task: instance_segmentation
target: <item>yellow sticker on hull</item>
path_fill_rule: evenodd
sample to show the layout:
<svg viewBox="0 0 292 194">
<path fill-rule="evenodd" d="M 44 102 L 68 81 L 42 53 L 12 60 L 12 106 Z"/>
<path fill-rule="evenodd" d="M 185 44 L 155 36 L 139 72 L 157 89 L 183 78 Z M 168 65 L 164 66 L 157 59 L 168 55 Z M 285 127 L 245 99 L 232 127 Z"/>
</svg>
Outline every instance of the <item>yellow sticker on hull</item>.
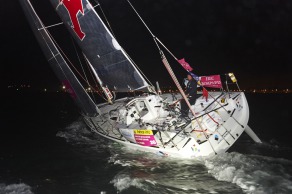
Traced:
<svg viewBox="0 0 292 194">
<path fill-rule="evenodd" d="M 136 129 L 135 131 L 134 129 L 134 134 L 145 135 L 153 135 L 153 134 L 152 130 L 146 130 L 148 129 L 144 130 L 140 130 Z"/>
</svg>

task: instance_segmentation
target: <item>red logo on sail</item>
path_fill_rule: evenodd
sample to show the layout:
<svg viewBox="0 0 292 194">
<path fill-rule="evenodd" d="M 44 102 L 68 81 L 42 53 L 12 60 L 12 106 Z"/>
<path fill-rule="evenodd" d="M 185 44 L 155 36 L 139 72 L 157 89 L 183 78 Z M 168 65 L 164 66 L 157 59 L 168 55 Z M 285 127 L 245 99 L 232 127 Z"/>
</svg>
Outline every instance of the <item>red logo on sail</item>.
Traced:
<svg viewBox="0 0 292 194">
<path fill-rule="evenodd" d="M 60 0 L 60 4 L 63 4 L 67 10 L 69 14 L 71 20 L 73 24 L 72 28 L 80 39 L 81 39 L 82 41 L 85 36 L 85 34 L 81 29 L 77 16 L 79 12 L 83 15 L 84 15 L 83 5 L 82 4 L 82 0 Z"/>
</svg>

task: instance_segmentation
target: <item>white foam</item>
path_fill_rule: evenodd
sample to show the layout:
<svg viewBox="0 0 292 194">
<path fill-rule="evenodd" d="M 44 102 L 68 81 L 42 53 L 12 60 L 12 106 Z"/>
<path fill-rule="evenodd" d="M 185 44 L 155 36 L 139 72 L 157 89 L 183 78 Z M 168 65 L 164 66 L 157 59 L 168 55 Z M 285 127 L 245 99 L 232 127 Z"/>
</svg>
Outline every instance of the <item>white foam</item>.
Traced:
<svg viewBox="0 0 292 194">
<path fill-rule="evenodd" d="M 266 193 L 292 193 L 292 186 L 291 175 L 288 174 L 287 170 L 291 168 L 292 162 L 288 160 L 254 155 L 245 155 L 237 153 L 227 153 L 212 157 L 205 160 L 205 164 L 208 169 L 208 172 L 214 176 L 217 180 L 230 182 L 235 184 L 242 188 L 244 192 L 249 193 L 257 194 Z"/>
<path fill-rule="evenodd" d="M 64 129 L 58 132 L 56 135 L 58 137 L 64 138 L 66 141 L 67 142 L 75 144 L 88 145 L 94 146 L 96 145 L 101 146 L 105 145 L 101 143 L 101 141 L 105 141 L 100 136 L 90 131 L 87 127 L 82 118 L 79 118 L 78 120 L 72 123 Z M 99 144 L 96 143 L 99 142 Z"/>
<path fill-rule="evenodd" d="M 19 183 L 21 184 L 9 184 L 11 185 L 0 184 L 0 193 L 3 194 L 33 194 L 32 190 L 31 192 L 31 187 L 23 183 Z"/>
<path fill-rule="evenodd" d="M 197 173 L 201 174 L 202 170 L 206 172 L 204 166 L 202 165 L 202 161 L 190 160 L 182 160 L 171 158 L 165 158 L 154 154 L 141 152 L 141 154 L 131 151 L 133 153 L 114 149 L 119 154 L 114 154 L 109 158 L 109 162 L 115 165 L 119 165 L 125 168 L 119 173 L 115 177 L 111 182 L 118 191 L 123 191 L 132 187 L 154 194 L 163 193 L 174 193 L 178 194 L 191 193 L 218 193 L 213 188 L 211 189 L 206 187 L 206 182 Z"/>
<path fill-rule="evenodd" d="M 138 178 L 132 178 L 128 175 L 124 174 L 119 174 L 114 177 L 114 179 L 109 183 L 112 183 L 120 193 L 122 191 L 126 189 L 127 189 L 132 186 L 143 190 L 146 191 L 148 191 L 147 190 L 144 184 L 142 184 L 140 179 Z"/>
</svg>

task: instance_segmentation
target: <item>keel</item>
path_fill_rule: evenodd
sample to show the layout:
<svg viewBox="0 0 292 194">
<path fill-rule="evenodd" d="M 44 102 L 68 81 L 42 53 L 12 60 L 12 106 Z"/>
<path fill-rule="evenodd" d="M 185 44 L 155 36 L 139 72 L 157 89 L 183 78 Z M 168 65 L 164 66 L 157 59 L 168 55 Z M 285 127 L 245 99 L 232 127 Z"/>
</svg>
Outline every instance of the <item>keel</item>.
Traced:
<svg viewBox="0 0 292 194">
<path fill-rule="evenodd" d="M 258 137 L 248 125 L 247 125 L 245 129 L 245 132 L 257 143 L 262 143 L 262 142 Z"/>
</svg>

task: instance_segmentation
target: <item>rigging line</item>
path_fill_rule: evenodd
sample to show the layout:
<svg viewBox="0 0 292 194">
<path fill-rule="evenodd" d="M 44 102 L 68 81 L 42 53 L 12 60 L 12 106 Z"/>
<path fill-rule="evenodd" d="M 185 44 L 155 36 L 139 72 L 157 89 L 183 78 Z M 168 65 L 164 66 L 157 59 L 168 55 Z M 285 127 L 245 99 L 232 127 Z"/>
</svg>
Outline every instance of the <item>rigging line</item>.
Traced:
<svg viewBox="0 0 292 194">
<path fill-rule="evenodd" d="M 149 82 L 152 87 L 153 85 L 149 79 L 147 77 L 140 69 L 138 66 L 128 54 L 124 49 L 123 50 L 125 53 L 129 58 L 133 64 L 134 66 L 135 64 L 135 66 L 143 76 L 146 80 L 147 81 Z"/>
<path fill-rule="evenodd" d="M 218 125 L 220 124 L 211 116 L 209 115 L 211 114 L 207 114 L 210 119 L 215 123 Z"/>
<path fill-rule="evenodd" d="M 89 64 L 87 60 L 86 61 L 87 67 L 89 70 L 91 76 L 94 81 L 96 87 L 98 91 L 102 93 L 101 90 L 100 86 L 93 74 L 93 73 L 90 67 L 89 68 Z M 84 56 L 84 53 L 83 54 Z"/>
<path fill-rule="evenodd" d="M 227 74 L 225 74 L 225 83 L 228 94 L 229 92 L 228 83 L 227 78 Z"/>
<path fill-rule="evenodd" d="M 79 75 L 86 83 L 86 80 L 82 75 L 73 64 L 64 52 L 57 43 L 51 34 L 48 32 L 49 35 L 54 42 L 55 44 L 62 53 L 67 60 L 68 60 L 69 64 L 71 64 L 71 65 Z M 96 92 L 100 95 L 97 90 Z M 88 84 L 90 86 L 91 86 L 89 82 Z"/>
<path fill-rule="evenodd" d="M 213 119 L 213 117 L 211 117 L 207 112 L 207 114 L 211 120 L 217 124 L 217 129 L 214 131 L 217 131 L 220 135 L 225 141 L 228 145 L 230 145 L 224 137 L 224 136 L 219 133 L 220 124 Z M 234 140 L 235 138 L 233 136 L 226 128 L 223 124 L 223 122 L 221 125 L 225 130 L 227 132 L 233 137 Z M 222 118 L 219 114 L 218 112 L 217 114 Z"/>
<path fill-rule="evenodd" d="M 225 98 L 224 92 L 222 92 L 217 98 L 206 107 L 202 110 L 205 111 L 214 103 L 216 102 L 214 101 L 220 98 L 220 97 L 224 95 Z"/>
<path fill-rule="evenodd" d="M 90 62 L 87 58 L 86 55 L 83 55 L 86 60 L 89 67 L 90 68 L 94 75 L 94 77 L 99 84 L 102 90 L 104 95 L 102 95 L 103 99 L 106 101 L 110 102 L 111 100 L 109 96 L 107 95 L 103 86 L 103 84 L 96 71 Z M 103 97 L 106 96 L 106 99 Z"/>
<path fill-rule="evenodd" d="M 241 91 L 241 90 L 239 86 L 237 81 L 236 80 L 236 84 L 239 90 L 240 93 Z"/>
<path fill-rule="evenodd" d="M 221 124 L 221 125 L 230 136 L 235 140 L 235 138 L 231 133 L 230 131 L 232 130 L 228 130 L 224 125 L 224 123 Z M 214 111 L 222 118 L 223 118 L 219 112 L 220 111 Z M 219 127 L 218 128 L 219 130 Z"/>
<path fill-rule="evenodd" d="M 216 121 L 215 120 L 209 113 L 206 113 L 210 119 L 218 125 L 220 124 Z M 208 107 L 216 101 L 214 100 L 213 102 L 208 105 Z M 219 96 L 219 97 L 215 98 L 217 99 L 221 96 L 222 96 L 222 92 Z M 216 106 L 210 111 L 213 112 Z M 205 110 L 208 108 L 206 107 L 204 110 Z M 210 96 L 211 96 L 211 95 L 210 94 Z M 214 99 L 214 98 L 213 97 L 213 99 Z"/>
<path fill-rule="evenodd" d="M 218 104 L 219 104 L 219 106 L 223 107 L 226 112 L 228 113 L 228 112 L 217 100 L 223 95 L 223 91 L 221 94 L 221 95 L 216 98 L 213 97 L 210 93 L 209 91 L 208 93 L 209 96 L 210 94 L 211 98 L 213 98 L 214 101 L 210 104 L 203 110 L 205 110 L 212 104 L 215 102 Z M 200 82 L 198 82 L 199 86 L 203 87 L 201 88 L 207 90 L 208 91 Z"/>
<path fill-rule="evenodd" d="M 84 54 L 83 52 L 83 55 L 86 60 L 86 63 L 92 77 L 94 81 L 95 85 L 97 89 L 96 90 L 99 95 L 106 101 L 108 100 L 104 97 L 103 93 L 102 88 L 99 87 L 101 87 L 97 80 L 97 78 L 93 75 L 93 71 L 90 67 L 90 66 L 89 62 Z"/>
<path fill-rule="evenodd" d="M 151 31 L 142 18 L 136 10 L 129 0 L 127 0 L 130 5 L 141 21 L 147 29 L 153 38 L 153 39 L 155 43 L 158 48 L 159 51 L 161 55 L 165 55 L 162 53 L 162 51 L 159 46 L 156 40 L 156 37 Z"/>
<path fill-rule="evenodd" d="M 154 38 L 168 51 L 171 56 L 172 54 L 172 57 L 176 60 L 178 60 L 174 55 L 162 42 L 156 37 Z"/>
<path fill-rule="evenodd" d="M 198 117 L 201 117 L 207 114 L 208 114 L 209 117 L 209 113 L 214 112 L 218 114 L 221 118 L 223 118 L 219 112 L 218 110 L 222 108 L 223 108 L 223 107 L 228 105 L 228 103 L 226 104 L 220 106 L 222 107 L 216 108 L 216 105 L 211 111 L 200 116 Z M 233 139 L 236 139 L 234 137 L 230 132 L 224 125 L 224 123 L 223 123 L 219 126 L 222 126 L 225 130 L 226 131 L 228 132 L 230 136 L 232 136 Z M 218 104 L 218 102 L 214 100 L 212 103 L 217 102 Z M 219 98 L 221 96 L 220 94 Z M 224 110 L 226 111 L 225 108 Z"/>
<path fill-rule="evenodd" d="M 88 79 L 85 72 L 81 61 L 78 53 L 76 47 L 72 38 L 71 36 L 71 40 L 76 54 L 79 62 L 80 64 L 84 75 L 87 83 L 89 83 Z"/>
<path fill-rule="evenodd" d="M 227 109 L 222 105 L 221 106 L 220 102 L 218 102 L 210 93 L 209 95 L 215 100 L 213 101 L 217 101 L 215 102 L 220 106 L 228 113 Z M 233 117 L 233 115 L 230 115 L 230 117 L 234 119 L 238 125 L 239 125 L 243 128 L 245 128 L 238 120 Z"/>
<path fill-rule="evenodd" d="M 130 5 L 140 19 L 145 26 L 152 36 L 152 37 L 156 37 L 154 35 L 148 27 L 141 17 L 135 9 L 134 7 L 129 0 L 127 0 Z"/>
<path fill-rule="evenodd" d="M 81 61 L 78 53 L 73 39 L 72 38 L 71 36 L 71 40 L 76 54 L 81 67 L 84 75 L 87 82 L 88 84 L 89 82 L 89 81 L 84 70 L 83 65 Z M 91 96 L 92 96 L 95 103 L 96 103 L 96 100 L 92 92 Z M 90 85 L 89 86 L 90 88 Z"/>
<path fill-rule="evenodd" d="M 223 107 L 217 107 L 219 108 L 214 108 L 214 109 L 208 112 L 203 111 L 206 112 L 196 117 L 197 119 L 202 117 L 209 113 L 216 111 L 222 108 Z M 224 105 L 225 106 L 229 105 L 228 104 L 228 103 Z M 191 119 L 194 120 L 196 119 Z"/>
<path fill-rule="evenodd" d="M 156 40 L 156 37 L 155 36 L 151 31 L 142 18 L 136 10 L 129 0 L 127 0 L 130 5 L 136 14 L 147 29 L 153 38 L 154 41 L 160 52 L 162 52 L 162 51 L 159 46 Z"/>
<path fill-rule="evenodd" d="M 176 144 L 174 143 L 173 139 L 171 139 L 170 135 L 167 133 L 169 132 L 163 131 L 165 135 L 165 137 L 166 135 L 168 139 L 169 137 L 169 141 L 167 143 L 171 142 L 173 145 L 174 146 L 175 146 L 178 151 L 180 150 Z"/>
<path fill-rule="evenodd" d="M 164 149 L 165 147 L 161 134 L 161 131 L 159 129 L 158 131 L 159 135 L 159 139 L 163 147 Z"/>
<path fill-rule="evenodd" d="M 108 20 L 101 6 L 101 5 L 98 0 L 95 0 L 96 4 L 97 3 L 96 7 L 97 5 L 100 9 L 102 13 L 104 18 L 105 18 L 105 20 L 113 36 L 115 37 L 114 33 Z"/>
<path fill-rule="evenodd" d="M 59 23 L 47 26 L 41 27 L 43 28 L 38 28 L 38 30 L 48 29 L 49 28 L 63 24 L 63 22 L 61 22 Z"/>
<path fill-rule="evenodd" d="M 230 145 L 230 143 L 226 140 L 224 136 L 220 134 L 222 133 L 219 132 L 219 128 L 217 124 L 217 128 L 210 136 L 214 135 L 215 132 L 217 132 L 222 138 L 226 143 L 229 147 Z M 226 130 L 225 128 L 226 132 L 229 132 Z M 231 136 L 233 137 L 232 134 Z M 206 127 L 206 124 L 205 125 Z M 222 124 L 222 126 L 223 126 L 223 125 Z"/>
</svg>

